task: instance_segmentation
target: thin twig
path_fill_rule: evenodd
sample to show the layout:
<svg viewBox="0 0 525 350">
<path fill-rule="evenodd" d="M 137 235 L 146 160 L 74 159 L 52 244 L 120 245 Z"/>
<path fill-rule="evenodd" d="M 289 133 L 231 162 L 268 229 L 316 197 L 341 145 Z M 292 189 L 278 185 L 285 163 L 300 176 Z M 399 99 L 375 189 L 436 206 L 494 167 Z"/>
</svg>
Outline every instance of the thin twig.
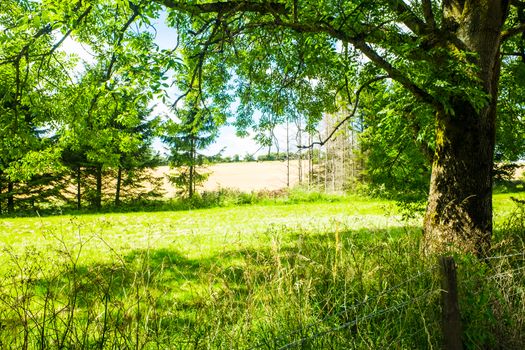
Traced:
<svg viewBox="0 0 525 350">
<path fill-rule="evenodd" d="M 492 256 L 481 259 L 479 260 L 487 260 L 500 259 L 512 257 L 521 256 L 525 257 L 525 252 L 520 252 L 522 253 L 517 253 L 504 255 L 496 256 Z"/>
</svg>

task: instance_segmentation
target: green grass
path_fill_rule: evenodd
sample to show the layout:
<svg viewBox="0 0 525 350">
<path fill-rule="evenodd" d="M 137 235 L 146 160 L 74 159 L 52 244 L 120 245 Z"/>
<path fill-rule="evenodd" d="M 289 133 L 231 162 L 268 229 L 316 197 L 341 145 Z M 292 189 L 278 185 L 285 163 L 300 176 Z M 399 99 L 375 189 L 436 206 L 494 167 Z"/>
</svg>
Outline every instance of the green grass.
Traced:
<svg viewBox="0 0 525 350">
<path fill-rule="evenodd" d="M 343 197 L 329 202 L 278 203 L 170 212 L 136 213 L 1 219 L 0 224 L 1 240 L 0 271 L 4 278 L 0 291 L 0 344 L 2 348 L 80 348 L 159 349 L 172 348 L 247 349 L 252 348 L 273 349 L 288 346 L 292 348 L 393 348 L 397 349 L 440 347 L 439 283 L 434 258 L 419 255 L 420 221 L 403 221 L 392 202 L 353 197 Z M 520 348 L 524 325 L 524 276 L 520 272 L 520 259 L 510 259 L 488 266 L 463 258 L 460 262 L 461 308 L 465 316 L 465 343 L 469 348 L 495 347 Z M 496 221 L 502 227 L 516 206 L 507 195 L 497 195 L 495 199 Z M 497 254 L 514 253 L 520 246 L 507 244 L 504 238 L 499 240 Z"/>
<path fill-rule="evenodd" d="M 404 224 L 396 217 L 389 217 L 384 215 L 386 209 L 393 211 L 391 202 L 350 197 L 345 200 L 331 203 L 322 202 L 294 204 L 260 205 L 191 210 L 186 211 L 95 214 L 76 216 L 66 216 L 19 218 L 8 218 L 0 220 L 0 243 L 16 249 L 29 246 L 40 247 L 48 247 L 60 241 L 71 245 L 81 240 L 89 240 L 85 247 L 86 251 L 82 258 L 91 259 L 104 259 L 106 246 L 99 241 L 104 240 L 116 251 L 122 254 L 135 249 L 176 249 L 189 258 L 205 257 L 215 251 L 229 249 L 235 246 L 259 246 L 259 236 L 275 227 L 321 232 L 335 225 L 345 226 L 361 229 L 379 227 L 400 226 Z"/>
<path fill-rule="evenodd" d="M 499 218 L 503 218 L 507 215 L 513 210 L 514 210 L 516 206 L 511 197 L 520 200 L 525 200 L 525 192 L 518 192 L 516 193 L 502 193 L 494 194 L 493 197 L 494 215 L 497 222 Z"/>
</svg>

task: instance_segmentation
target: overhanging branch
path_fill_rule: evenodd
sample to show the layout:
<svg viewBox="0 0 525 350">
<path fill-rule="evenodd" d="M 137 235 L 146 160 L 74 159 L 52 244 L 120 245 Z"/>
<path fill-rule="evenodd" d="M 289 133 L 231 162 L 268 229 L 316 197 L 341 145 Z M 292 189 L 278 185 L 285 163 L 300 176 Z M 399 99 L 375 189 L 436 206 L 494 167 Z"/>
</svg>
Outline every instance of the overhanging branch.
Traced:
<svg viewBox="0 0 525 350">
<path fill-rule="evenodd" d="M 441 104 L 430 94 L 415 83 L 401 71 L 395 67 L 369 45 L 365 37 L 358 34 L 354 35 L 343 30 L 334 28 L 329 22 L 296 22 L 283 20 L 280 15 L 285 15 L 289 13 L 284 4 L 274 2 L 231 1 L 200 4 L 187 4 L 172 0 L 155 0 L 170 8 L 191 14 L 214 13 L 219 14 L 241 12 L 251 12 L 263 14 L 270 14 L 274 17 L 272 22 L 260 22 L 255 25 L 260 26 L 288 28 L 300 33 L 325 33 L 336 39 L 349 43 L 359 50 L 380 68 L 384 70 L 390 77 L 398 82 L 420 100 L 433 106 L 437 109 L 442 109 Z M 422 33 L 427 30 L 425 22 L 416 16 L 403 0 L 389 0 L 389 5 L 402 19 L 404 23 L 416 33 Z"/>
<path fill-rule="evenodd" d="M 426 23 L 417 17 L 417 16 L 403 0 L 388 0 L 387 4 L 394 12 L 400 16 L 400 21 L 408 27 L 411 31 L 417 35 L 423 34 L 427 29 Z"/>
<path fill-rule="evenodd" d="M 242 1 L 235 1 L 217 2 L 198 4 L 188 4 L 180 1 L 168 0 L 156 0 L 160 3 L 169 8 L 182 11 L 194 15 L 206 13 L 222 13 L 220 14 L 235 12 L 252 12 L 262 14 L 282 14 L 280 15 L 289 14 L 284 4 L 276 2 L 264 2 Z"/>
<path fill-rule="evenodd" d="M 364 39 L 357 36 L 353 36 L 349 35 L 345 32 L 336 29 L 324 23 L 315 23 L 311 24 L 278 22 L 273 25 L 276 25 L 289 28 L 299 32 L 318 33 L 325 33 L 344 42 L 347 42 L 351 44 L 360 51 L 379 67 L 388 73 L 389 77 L 397 81 L 398 82 L 420 100 L 433 106 L 438 109 L 442 108 L 438 101 L 431 95 L 412 81 L 402 72 L 393 66 L 383 57 L 374 50 L 371 46 L 366 43 Z"/>
<path fill-rule="evenodd" d="M 431 30 L 435 30 L 436 29 L 436 25 L 434 13 L 433 13 L 431 0 L 422 0 L 422 7 L 425 20 L 427 24 L 430 28 Z"/>
<path fill-rule="evenodd" d="M 302 145 L 296 146 L 300 149 L 305 149 L 312 148 L 316 145 L 322 146 L 326 144 L 343 125 L 354 116 L 357 110 L 359 103 L 360 95 L 363 90 L 368 87 L 373 83 L 390 77 L 386 75 L 382 75 L 373 78 L 366 82 L 358 88 L 355 94 L 355 100 L 352 111 L 351 113 L 337 123 L 328 136 L 323 140 L 319 141 L 315 141 L 306 146 Z"/>
</svg>

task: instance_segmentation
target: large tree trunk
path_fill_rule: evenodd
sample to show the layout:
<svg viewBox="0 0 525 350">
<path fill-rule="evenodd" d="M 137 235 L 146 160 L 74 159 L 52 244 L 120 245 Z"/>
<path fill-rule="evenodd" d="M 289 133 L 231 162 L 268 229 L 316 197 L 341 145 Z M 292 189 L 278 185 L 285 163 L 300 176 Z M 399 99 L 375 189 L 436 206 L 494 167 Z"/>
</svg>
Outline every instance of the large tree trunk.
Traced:
<svg viewBox="0 0 525 350">
<path fill-rule="evenodd" d="M 435 251 L 451 248 L 482 254 L 489 248 L 492 234 L 492 176 L 494 140 L 494 126 L 491 120 L 480 121 L 480 119 L 493 119 L 475 112 L 466 102 L 463 106 L 456 106 L 454 116 L 437 113 L 438 121 L 435 158 L 433 163 L 429 199 L 425 221 L 425 236 L 426 248 Z"/>
<path fill-rule="evenodd" d="M 432 170 L 429 200 L 424 224 L 425 234 L 425 249 L 436 252 L 450 249 L 484 255 L 490 248 L 492 233 L 492 175 L 495 140 L 495 130 L 496 108 L 500 67 L 500 34 L 504 18 L 505 9 L 501 1 L 492 0 L 485 2 L 474 1 L 475 5 L 462 1 L 445 1 L 445 20 L 448 26 L 455 29 L 458 37 L 470 50 L 478 55 L 476 63 L 479 69 L 480 86 L 489 98 L 489 103 L 478 111 L 469 101 L 466 96 L 455 96 L 450 103 L 453 113 L 437 112 L 436 148 Z"/>
</svg>

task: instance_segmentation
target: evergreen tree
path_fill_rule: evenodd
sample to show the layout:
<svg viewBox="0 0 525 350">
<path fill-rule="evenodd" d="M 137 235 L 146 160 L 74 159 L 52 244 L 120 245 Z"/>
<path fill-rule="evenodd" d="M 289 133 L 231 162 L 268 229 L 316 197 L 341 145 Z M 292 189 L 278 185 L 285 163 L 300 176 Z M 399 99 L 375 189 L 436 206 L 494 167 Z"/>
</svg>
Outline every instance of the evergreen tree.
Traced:
<svg viewBox="0 0 525 350">
<path fill-rule="evenodd" d="M 181 189 L 180 193 L 191 198 L 196 193 L 196 188 L 207 179 L 208 174 L 201 170 L 203 165 L 207 162 L 207 157 L 200 152 L 205 149 L 215 141 L 219 132 L 219 127 L 225 123 L 226 119 L 225 109 L 230 100 L 220 91 L 220 78 L 224 72 L 220 70 L 222 65 L 215 62 L 207 62 L 203 56 L 199 54 L 199 48 L 182 50 L 185 65 L 179 69 L 179 73 L 175 77 L 178 87 L 183 93 L 174 104 L 175 120 L 168 120 L 164 127 L 163 141 L 169 145 L 171 153 L 169 158 L 170 166 L 175 168 L 175 173 L 170 177 L 170 181 Z M 182 108 L 176 107 L 179 101 L 183 104 Z"/>
<path fill-rule="evenodd" d="M 63 155 L 63 159 L 68 165 L 77 185 L 76 197 L 77 209 L 81 206 L 82 192 L 93 207 L 101 208 L 105 193 L 114 192 L 114 205 L 120 205 L 124 192 L 129 192 L 130 197 L 137 189 L 139 193 L 148 189 L 139 189 L 141 181 L 155 180 L 147 176 L 147 169 L 158 165 L 158 158 L 152 152 L 151 145 L 159 119 L 151 118 L 151 110 L 147 106 L 149 99 L 143 92 L 146 88 L 142 87 L 120 89 L 121 86 L 127 86 L 131 82 L 120 76 L 114 76 L 112 86 L 100 93 L 100 83 L 101 65 L 89 67 L 73 94 L 77 96 L 75 105 L 71 105 L 71 120 L 65 124 L 61 135 L 66 151 Z M 107 178 L 111 175 L 112 179 Z"/>
<path fill-rule="evenodd" d="M 171 120 L 166 123 L 163 139 L 170 147 L 171 153 L 169 159 L 171 167 L 175 168 L 175 173 L 170 177 L 170 181 L 183 191 L 180 192 L 191 198 L 196 193 L 196 188 L 204 182 L 209 175 L 202 170 L 202 168 L 208 158 L 199 152 L 205 149 L 214 142 L 218 134 L 218 129 L 211 111 L 202 107 L 197 99 L 193 98 L 186 108 L 177 111 L 178 121 L 175 122 Z"/>
</svg>

